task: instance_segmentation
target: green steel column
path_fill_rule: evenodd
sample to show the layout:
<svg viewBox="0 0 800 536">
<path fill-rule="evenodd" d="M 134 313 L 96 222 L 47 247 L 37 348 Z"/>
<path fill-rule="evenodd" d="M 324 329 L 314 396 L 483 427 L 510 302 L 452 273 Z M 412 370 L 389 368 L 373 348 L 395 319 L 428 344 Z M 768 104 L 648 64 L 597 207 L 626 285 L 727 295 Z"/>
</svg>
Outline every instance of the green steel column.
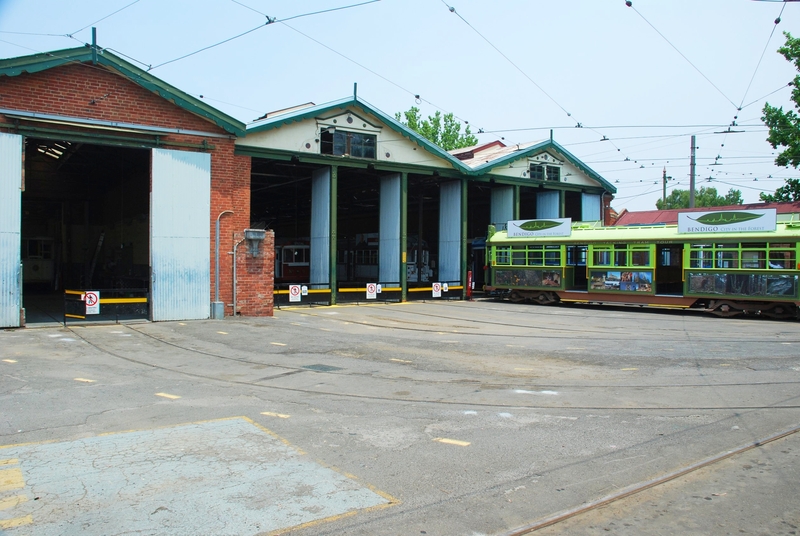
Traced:
<svg viewBox="0 0 800 536">
<path fill-rule="evenodd" d="M 559 218 L 563 218 L 565 217 L 566 209 L 566 200 L 565 191 L 563 190 L 559 190 Z"/>
<path fill-rule="evenodd" d="M 330 288 L 331 292 L 330 299 L 331 305 L 335 305 L 337 300 L 337 231 L 338 215 L 337 211 L 338 205 L 338 166 L 332 166 L 330 176 L 330 260 Z"/>
<path fill-rule="evenodd" d="M 515 184 L 514 189 L 513 214 L 513 220 L 520 220 L 520 214 L 521 192 L 521 186 Z"/>
<path fill-rule="evenodd" d="M 460 278 L 462 287 L 461 298 L 462 300 L 466 299 L 467 267 L 467 244 L 468 240 L 467 233 L 468 227 L 467 223 L 468 197 L 468 183 L 466 178 L 461 178 L 461 246 L 460 250 L 461 262 Z"/>
<path fill-rule="evenodd" d="M 401 302 L 407 302 L 407 219 L 408 203 L 408 176 L 407 172 L 401 172 L 400 212 L 400 275 L 401 297 Z"/>
</svg>

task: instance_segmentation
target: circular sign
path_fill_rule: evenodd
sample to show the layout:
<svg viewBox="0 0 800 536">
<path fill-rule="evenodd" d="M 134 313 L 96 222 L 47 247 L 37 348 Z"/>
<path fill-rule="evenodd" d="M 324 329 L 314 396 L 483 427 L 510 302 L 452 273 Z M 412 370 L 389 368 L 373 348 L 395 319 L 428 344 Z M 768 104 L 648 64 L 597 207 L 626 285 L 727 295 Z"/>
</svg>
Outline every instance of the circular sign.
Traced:
<svg viewBox="0 0 800 536">
<path fill-rule="evenodd" d="M 86 292 L 85 295 L 85 299 L 86 305 L 92 307 L 96 305 L 97 305 L 99 299 L 97 294 L 93 292 Z"/>
<path fill-rule="evenodd" d="M 298 285 L 291 285 L 290 288 L 290 294 L 294 296 L 296 296 L 300 295 L 301 291 L 301 287 Z"/>
<path fill-rule="evenodd" d="M 376 284 L 372 283 L 369 283 L 367 286 L 367 292 L 371 294 L 376 293 L 377 289 L 377 288 Z"/>
<path fill-rule="evenodd" d="M 439 283 L 433 283 L 432 288 L 434 292 L 440 292 L 441 290 L 441 284 Z"/>
</svg>

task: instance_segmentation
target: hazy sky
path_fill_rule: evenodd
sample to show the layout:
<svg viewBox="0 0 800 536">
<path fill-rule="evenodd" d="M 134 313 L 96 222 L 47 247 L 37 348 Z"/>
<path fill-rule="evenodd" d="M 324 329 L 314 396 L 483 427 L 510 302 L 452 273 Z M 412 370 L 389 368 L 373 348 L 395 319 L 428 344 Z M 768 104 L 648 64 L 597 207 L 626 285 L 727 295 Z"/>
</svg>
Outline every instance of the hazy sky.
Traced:
<svg viewBox="0 0 800 536">
<path fill-rule="evenodd" d="M 670 188 L 689 188 L 690 135 L 697 135 L 697 186 L 714 186 L 722 195 L 732 188 L 741 189 L 746 202 L 756 202 L 760 191 L 772 192 L 797 171 L 774 166 L 775 151 L 766 142 L 767 130 L 760 119 L 764 102 L 792 109 L 789 84 L 797 70 L 775 51 L 785 42 L 782 31 L 800 35 L 800 3 L 747 0 L 632 0 L 632 8 L 622 0 L 304 0 L 297 1 L 235 0 L 0 0 L 0 57 L 6 58 L 79 46 L 91 40 L 91 26 L 97 27 L 98 42 L 162 79 L 247 123 L 267 112 L 307 102 L 319 104 L 350 96 L 357 82 L 359 97 L 390 115 L 417 105 L 427 117 L 440 109 L 468 122 L 481 141 L 500 139 L 509 144 L 548 139 L 552 128 L 555 140 L 618 188 L 615 209 L 650 210 L 661 195 L 662 169 L 666 166 Z M 228 39 L 224 44 L 178 59 Z M 734 133 L 723 134 L 735 119 Z"/>
</svg>

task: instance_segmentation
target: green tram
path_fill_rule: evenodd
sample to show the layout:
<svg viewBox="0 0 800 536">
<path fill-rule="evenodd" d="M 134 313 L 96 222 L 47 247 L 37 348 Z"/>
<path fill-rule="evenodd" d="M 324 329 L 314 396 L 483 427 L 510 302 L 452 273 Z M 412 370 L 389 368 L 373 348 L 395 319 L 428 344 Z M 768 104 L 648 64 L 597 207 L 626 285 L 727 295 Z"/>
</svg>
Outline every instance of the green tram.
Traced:
<svg viewBox="0 0 800 536">
<path fill-rule="evenodd" d="M 724 226 L 696 226 L 691 233 L 679 232 L 679 225 L 608 227 L 565 220 L 569 227 L 564 236 L 509 236 L 509 231 L 496 231 L 491 225 L 486 245 L 487 267 L 485 290 L 515 302 L 546 304 L 561 302 L 599 303 L 682 308 L 697 308 L 721 316 L 757 314 L 773 318 L 798 318 L 800 263 L 800 221 L 776 222 L 763 231 L 720 231 Z M 528 229 L 554 226 L 557 222 L 548 220 L 531 220 L 523 222 L 508 222 Z M 720 219 L 735 212 L 718 212 L 704 217 Z"/>
</svg>

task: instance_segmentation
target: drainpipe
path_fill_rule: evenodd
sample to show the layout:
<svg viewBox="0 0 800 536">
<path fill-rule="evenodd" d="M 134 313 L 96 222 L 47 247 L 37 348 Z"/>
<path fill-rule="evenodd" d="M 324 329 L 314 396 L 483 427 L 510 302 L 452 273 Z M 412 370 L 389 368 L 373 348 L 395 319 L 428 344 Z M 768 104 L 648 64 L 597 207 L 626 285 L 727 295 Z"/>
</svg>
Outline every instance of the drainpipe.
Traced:
<svg viewBox="0 0 800 536">
<path fill-rule="evenodd" d="M 216 220 L 215 235 L 215 288 L 214 301 L 211 307 L 211 315 L 212 319 L 224 319 L 224 303 L 220 302 L 219 297 L 219 277 L 220 265 L 219 258 L 220 236 L 220 219 L 223 215 L 228 213 L 233 214 L 233 210 L 225 210 L 219 214 Z"/>
<path fill-rule="evenodd" d="M 237 311 L 237 249 L 240 244 L 246 239 L 243 236 L 239 241 L 235 243 L 232 254 L 233 258 L 233 316 L 236 317 Z"/>
</svg>

